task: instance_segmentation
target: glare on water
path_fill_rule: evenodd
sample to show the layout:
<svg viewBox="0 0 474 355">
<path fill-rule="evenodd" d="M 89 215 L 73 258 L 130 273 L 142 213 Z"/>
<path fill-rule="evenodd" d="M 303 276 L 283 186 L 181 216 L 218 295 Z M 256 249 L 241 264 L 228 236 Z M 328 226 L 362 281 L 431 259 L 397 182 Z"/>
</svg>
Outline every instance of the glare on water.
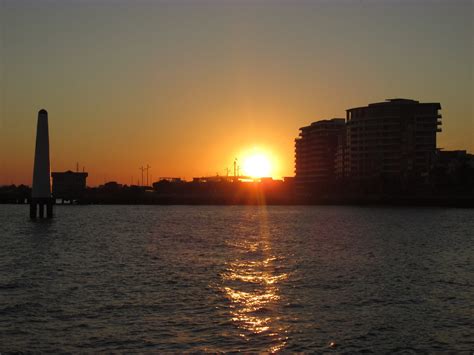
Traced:
<svg viewBox="0 0 474 355">
<path fill-rule="evenodd" d="M 277 258 L 273 253 L 270 235 L 267 222 L 266 208 L 262 205 L 257 214 L 257 222 L 259 226 L 260 234 L 243 240 L 229 243 L 239 251 L 239 259 L 228 262 L 226 271 L 222 276 L 223 285 L 231 284 L 233 286 L 223 286 L 223 291 L 231 303 L 230 310 L 231 321 L 243 331 L 239 335 L 245 338 L 252 334 L 265 334 L 273 340 L 272 345 L 267 351 L 274 352 L 286 346 L 286 328 L 274 324 L 279 319 L 274 310 L 280 301 L 279 288 L 278 283 L 288 278 L 288 274 L 275 272 L 275 262 Z"/>
<path fill-rule="evenodd" d="M 0 352 L 112 352 L 274 352 L 278 351 L 318 353 L 331 352 L 351 353 L 366 352 L 383 353 L 466 352 L 472 349 L 472 231 L 474 227 L 474 211 L 461 209 L 397 208 L 373 208 L 322 206 L 56 206 L 56 217 L 49 221 L 29 223 L 27 206 L 0 206 Z"/>
</svg>

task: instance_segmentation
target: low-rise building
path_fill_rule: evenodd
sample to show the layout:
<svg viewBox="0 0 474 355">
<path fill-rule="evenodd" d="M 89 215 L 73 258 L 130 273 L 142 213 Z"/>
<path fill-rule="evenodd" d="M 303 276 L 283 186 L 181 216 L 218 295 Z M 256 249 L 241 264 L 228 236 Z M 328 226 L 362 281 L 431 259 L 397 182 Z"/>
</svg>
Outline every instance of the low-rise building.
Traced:
<svg viewBox="0 0 474 355">
<path fill-rule="evenodd" d="M 64 172 L 52 172 L 52 194 L 55 199 L 62 199 L 62 201 L 69 201 L 71 202 L 80 198 L 83 196 L 86 190 L 86 181 L 88 174 L 87 172 L 79 172 L 68 171 Z"/>
</svg>

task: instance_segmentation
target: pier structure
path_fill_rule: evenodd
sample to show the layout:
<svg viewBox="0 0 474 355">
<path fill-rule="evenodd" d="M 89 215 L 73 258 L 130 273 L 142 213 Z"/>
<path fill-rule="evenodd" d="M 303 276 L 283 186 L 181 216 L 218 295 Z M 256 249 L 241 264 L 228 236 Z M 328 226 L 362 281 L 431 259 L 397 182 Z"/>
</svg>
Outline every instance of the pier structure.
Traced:
<svg viewBox="0 0 474 355">
<path fill-rule="evenodd" d="M 38 217 L 41 218 L 45 218 L 45 212 L 47 218 L 53 218 L 53 200 L 51 192 L 50 173 L 49 139 L 48 118 L 48 114 L 46 110 L 42 109 L 38 113 L 35 153 L 33 175 L 32 193 L 30 203 L 30 218 L 34 219 Z"/>
</svg>

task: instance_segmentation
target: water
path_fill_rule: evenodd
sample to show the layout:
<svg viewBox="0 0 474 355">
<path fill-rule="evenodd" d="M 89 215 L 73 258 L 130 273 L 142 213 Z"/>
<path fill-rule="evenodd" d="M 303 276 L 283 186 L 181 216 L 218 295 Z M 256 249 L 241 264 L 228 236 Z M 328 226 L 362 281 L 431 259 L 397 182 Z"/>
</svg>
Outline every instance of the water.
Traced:
<svg viewBox="0 0 474 355">
<path fill-rule="evenodd" d="M 316 351 L 357 352 L 467 351 L 474 349 L 473 321 L 474 269 L 473 264 L 474 210 L 408 208 L 205 206 L 57 206 L 55 220 L 29 222 L 27 206 L 0 206 L 0 351 L 83 352 L 110 351 L 145 352 L 168 351 Z"/>
</svg>

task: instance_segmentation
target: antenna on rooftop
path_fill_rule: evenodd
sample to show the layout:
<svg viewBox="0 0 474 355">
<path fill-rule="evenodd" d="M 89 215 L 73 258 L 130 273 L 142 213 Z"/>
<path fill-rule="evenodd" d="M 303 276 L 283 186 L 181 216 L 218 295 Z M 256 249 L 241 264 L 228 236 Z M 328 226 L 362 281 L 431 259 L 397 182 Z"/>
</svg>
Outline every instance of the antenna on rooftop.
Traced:
<svg viewBox="0 0 474 355">
<path fill-rule="evenodd" d="M 143 186 L 143 174 L 144 170 L 146 170 L 146 168 L 144 168 L 143 166 L 138 169 L 141 170 L 141 186 Z"/>
<path fill-rule="evenodd" d="M 234 161 L 233 165 L 234 169 L 234 181 L 237 181 L 237 158 L 235 158 Z"/>
<path fill-rule="evenodd" d="M 148 177 L 149 169 L 151 168 L 147 163 L 147 167 L 145 169 L 147 172 L 146 180 L 147 184 L 146 186 L 149 186 L 149 181 Z"/>
</svg>

